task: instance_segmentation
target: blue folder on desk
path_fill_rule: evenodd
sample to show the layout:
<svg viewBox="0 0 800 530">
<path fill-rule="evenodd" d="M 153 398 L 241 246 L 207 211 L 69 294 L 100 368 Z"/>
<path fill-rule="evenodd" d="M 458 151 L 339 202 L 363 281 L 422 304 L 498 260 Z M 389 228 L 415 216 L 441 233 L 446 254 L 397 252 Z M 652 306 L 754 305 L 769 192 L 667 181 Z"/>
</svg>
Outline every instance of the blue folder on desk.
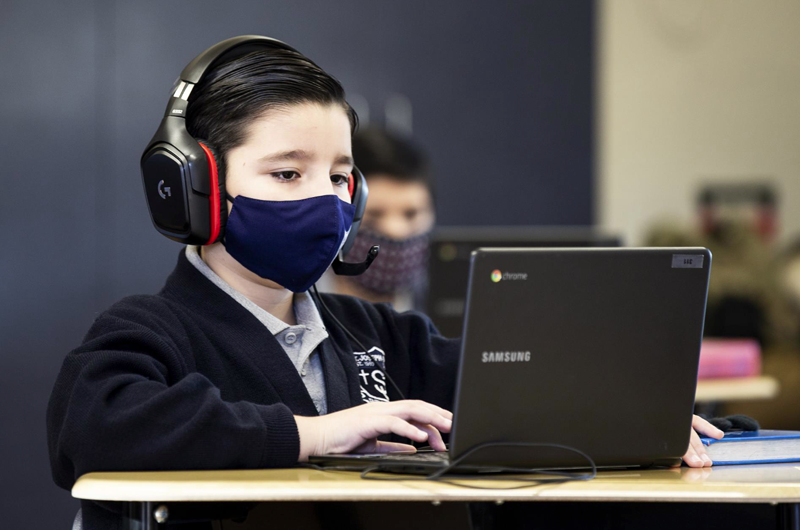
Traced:
<svg viewBox="0 0 800 530">
<path fill-rule="evenodd" d="M 800 431 L 768 430 L 763 429 L 756 431 L 727 432 L 722 440 L 705 437 L 701 438 L 703 444 L 707 446 L 707 451 L 715 466 L 720 465 L 780 463 L 800 461 Z"/>
</svg>

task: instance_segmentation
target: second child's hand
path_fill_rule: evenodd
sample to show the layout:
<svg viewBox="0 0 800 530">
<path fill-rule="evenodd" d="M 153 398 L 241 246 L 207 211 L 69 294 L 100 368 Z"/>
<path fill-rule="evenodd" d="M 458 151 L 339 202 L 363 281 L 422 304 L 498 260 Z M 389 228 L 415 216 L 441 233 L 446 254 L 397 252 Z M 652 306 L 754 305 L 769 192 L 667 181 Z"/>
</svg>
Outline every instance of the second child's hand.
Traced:
<svg viewBox="0 0 800 530">
<path fill-rule="evenodd" d="M 318 455 L 363 452 L 384 453 L 402 451 L 415 452 L 414 445 L 376 440 L 379 435 L 394 434 L 418 442 L 427 442 L 435 451 L 445 451 L 446 447 L 442 439 L 441 432 L 451 432 L 453 413 L 437 406 L 420 400 L 403 400 L 393 402 L 376 402 L 366 404 L 318 417 L 295 416 L 300 439 L 300 449 L 299 462 L 306 462 L 311 455 Z"/>
</svg>

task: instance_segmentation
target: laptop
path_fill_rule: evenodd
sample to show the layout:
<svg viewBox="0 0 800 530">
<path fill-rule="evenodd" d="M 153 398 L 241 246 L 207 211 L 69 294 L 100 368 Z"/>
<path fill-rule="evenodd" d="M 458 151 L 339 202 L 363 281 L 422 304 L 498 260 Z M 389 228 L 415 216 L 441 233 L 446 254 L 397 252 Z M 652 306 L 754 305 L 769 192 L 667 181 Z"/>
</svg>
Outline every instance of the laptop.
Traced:
<svg viewBox="0 0 800 530">
<path fill-rule="evenodd" d="M 446 226 L 437 228 L 431 236 L 428 281 L 429 288 L 426 294 L 420 298 L 424 303 L 426 313 L 432 320 L 441 334 L 447 337 L 460 337 L 462 333 L 468 281 L 471 251 L 487 247 L 520 248 L 599 247 L 621 247 L 621 238 L 599 231 L 593 227 L 499 226 Z"/>
<path fill-rule="evenodd" d="M 570 447 L 589 455 L 598 467 L 643 467 L 678 464 L 689 443 L 711 259 L 708 248 L 618 248 L 480 249 L 472 252 L 466 312 L 454 408 L 454 423 L 448 453 L 365 455 L 330 455 L 312 458 L 310 462 L 325 466 L 372 467 L 379 464 L 381 470 L 427 474 L 458 459 L 457 471 L 468 472 L 523 468 L 561 469 L 590 467 L 585 457 L 554 445 Z M 494 445 L 474 452 L 479 445 L 484 444 L 552 444 L 534 447 Z"/>
</svg>

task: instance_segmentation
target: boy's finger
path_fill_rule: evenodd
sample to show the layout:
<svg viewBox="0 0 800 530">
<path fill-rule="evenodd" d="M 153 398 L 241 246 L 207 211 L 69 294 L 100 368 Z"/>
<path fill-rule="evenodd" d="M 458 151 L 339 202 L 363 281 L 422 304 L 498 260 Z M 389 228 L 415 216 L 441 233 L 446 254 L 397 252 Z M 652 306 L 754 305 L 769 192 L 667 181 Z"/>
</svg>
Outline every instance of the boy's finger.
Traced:
<svg viewBox="0 0 800 530">
<path fill-rule="evenodd" d="M 702 460 L 704 466 L 712 466 L 712 461 L 707 453 L 706 448 L 700 439 L 696 432 L 692 432 L 690 444 L 694 449 L 696 453 Z"/>
<path fill-rule="evenodd" d="M 700 468 L 704 466 L 702 458 L 698 456 L 694 448 L 690 445 L 686 453 L 683 458 L 684 462 L 691 467 L 696 468 Z"/>
<path fill-rule="evenodd" d="M 416 448 L 412 445 L 402 443 L 382 441 L 379 440 L 373 448 L 372 452 L 379 453 L 407 452 L 416 452 Z"/>
<path fill-rule="evenodd" d="M 701 434 L 717 439 L 720 439 L 724 437 L 724 432 L 717 428 L 707 421 L 695 415 L 693 418 L 692 425 L 693 429 Z"/>
<path fill-rule="evenodd" d="M 416 422 L 412 422 L 415 426 L 422 430 L 428 433 L 428 445 L 435 451 L 446 451 L 446 446 L 438 429 L 432 425 L 426 424 L 421 424 Z"/>
</svg>

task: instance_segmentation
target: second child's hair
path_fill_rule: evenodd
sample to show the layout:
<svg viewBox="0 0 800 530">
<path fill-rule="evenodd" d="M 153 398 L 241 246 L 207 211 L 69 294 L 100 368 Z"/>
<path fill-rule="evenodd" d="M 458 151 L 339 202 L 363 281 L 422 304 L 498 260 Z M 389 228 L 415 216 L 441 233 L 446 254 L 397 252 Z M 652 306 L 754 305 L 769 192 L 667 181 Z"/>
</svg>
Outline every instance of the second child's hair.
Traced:
<svg viewBox="0 0 800 530">
<path fill-rule="evenodd" d="M 388 131 L 376 128 L 367 128 L 359 131 L 353 138 L 352 150 L 356 164 L 367 179 L 378 174 L 383 175 L 399 182 L 418 182 L 424 184 L 432 193 L 432 187 L 428 159 L 424 152 L 414 143 L 410 140 Z"/>
<path fill-rule="evenodd" d="M 191 93 L 187 110 L 186 128 L 193 137 L 208 143 L 213 148 L 220 174 L 224 177 L 227 153 L 244 142 L 248 124 L 270 110 L 279 110 L 296 104 L 313 103 L 324 105 L 340 105 L 347 114 L 351 124 L 351 133 L 355 132 L 358 122 L 356 113 L 346 101 L 344 89 L 338 81 L 300 53 L 288 50 L 275 48 L 256 51 L 218 66 L 206 74 Z"/>
</svg>

